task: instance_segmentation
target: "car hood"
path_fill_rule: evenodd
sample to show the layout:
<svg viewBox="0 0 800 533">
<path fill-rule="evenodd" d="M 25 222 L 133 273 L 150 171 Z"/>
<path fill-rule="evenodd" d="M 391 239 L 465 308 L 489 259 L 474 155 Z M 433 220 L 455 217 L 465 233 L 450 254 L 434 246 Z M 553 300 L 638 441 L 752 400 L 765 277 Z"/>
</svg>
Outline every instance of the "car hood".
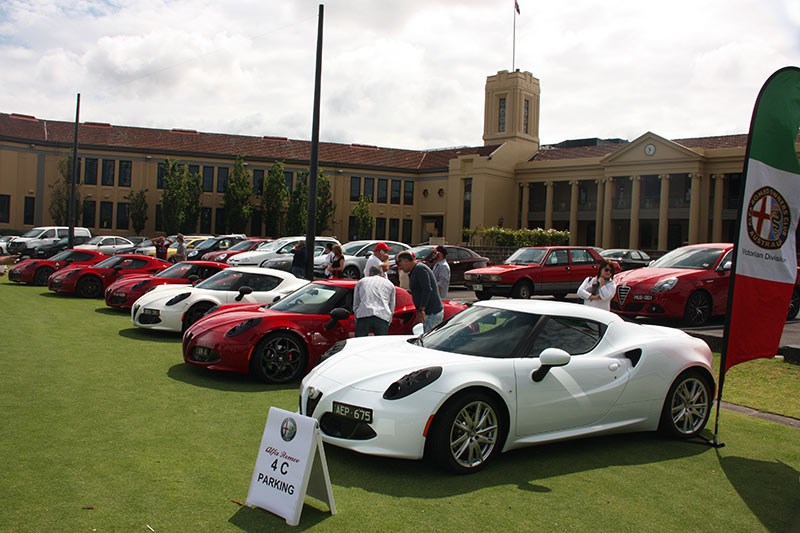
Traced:
<svg viewBox="0 0 800 533">
<path fill-rule="evenodd" d="M 203 332 L 219 329 L 226 329 L 246 320 L 253 318 L 260 318 L 267 321 L 277 318 L 292 320 L 292 318 L 298 315 L 294 313 L 278 312 L 261 308 L 262 304 L 242 304 L 245 308 L 241 310 L 229 310 L 217 313 L 217 312 L 204 317 L 193 326 L 190 331 L 195 335 L 202 335 Z M 298 316 L 306 317 L 310 315 L 300 315 Z"/>
<path fill-rule="evenodd" d="M 524 269 L 533 268 L 537 268 L 541 265 L 535 264 L 499 264 L 470 270 L 468 272 L 472 274 L 491 275 L 501 275 L 508 272 Z"/>
<path fill-rule="evenodd" d="M 642 268 L 626 271 L 619 274 L 614 277 L 614 282 L 618 287 L 623 285 L 632 286 L 641 284 L 650 285 L 654 285 L 664 279 L 674 277 L 678 279 L 694 275 L 699 271 L 695 269 L 667 268 L 642 267 Z"/>
</svg>

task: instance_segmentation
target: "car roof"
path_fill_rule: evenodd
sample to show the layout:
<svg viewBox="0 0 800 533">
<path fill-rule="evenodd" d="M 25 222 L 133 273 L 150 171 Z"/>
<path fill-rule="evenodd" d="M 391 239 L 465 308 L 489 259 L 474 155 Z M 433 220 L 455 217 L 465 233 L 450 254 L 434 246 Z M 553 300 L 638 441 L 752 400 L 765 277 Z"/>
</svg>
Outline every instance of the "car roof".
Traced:
<svg viewBox="0 0 800 533">
<path fill-rule="evenodd" d="M 488 300 L 475 302 L 473 306 L 494 308 L 527 313 L 561 316 L 589 319 L 606 324 L 617 322 L 625 322 L 622 318 L 610 312 L 592 306 L 588 306 L 576 303 L 534 299 L 529 300 L 517 299 L 506 299 L 504 300 Z"/>
</svg>

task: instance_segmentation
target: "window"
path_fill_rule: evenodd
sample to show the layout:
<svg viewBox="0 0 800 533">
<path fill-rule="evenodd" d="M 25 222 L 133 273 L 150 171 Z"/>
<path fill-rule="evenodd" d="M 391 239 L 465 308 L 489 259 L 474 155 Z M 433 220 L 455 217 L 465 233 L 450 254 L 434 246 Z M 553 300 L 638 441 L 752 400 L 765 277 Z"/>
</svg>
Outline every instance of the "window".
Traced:
<svg viewBox="0 0 800 533">
<path fill-rule="evenodd" d="M 506 98 L 499 98 L 498 115 L 498 132 L 506 132 Z"/>
<path fill-rule="evenodd" d="M 0 197 L 0 223 L 8 223 L 10 220 L 10 195 L 2 194 Z"/>
<path fill-rule="evenodd" d="M 547 259 L 545 264 L 550 266 L 555 265 L 559 266 L 564 265 L 568 265 L 569 261 L 568 256 L 568 250 L 553 250 Z"/>
<path fill-rule="evenodd" d="M 188 172 L 190 176 L 200 175 L 200 169 L 199 165 L 195 164 L 192 164 L 188 165 Z"/>
<path fill-rule="evenodd" d="M 401 190 L 401 180 L 391 180 L 391 204 L 400 204 Z"/>
<path fill-rule="evenodd" d="M 257 236 L 262 235 L 263 231 L 262 226 L 263 226 L 262 219 L 262 215 L 260 209 L 253 209 L 251 216 L 251 235 Z"/>
<path fill-rule="evenodd" d="M 129 203 L 118 203 L 117 206 L 116 229 L 122 229 L 127 230 L 129 227 Z"/>
<path fill-rule="evenodd" d="M 403 186 L 404 184 L 404 197 L 403 201 L 404 205 L 413 205 L 414 201 L 414 182 L 409 180 L 405 180 Z"/>
<path fill-rule="evenodd" d="M 263 193 L 263 189 L 265 172 L 263 169 L 257 169 L 253 171 L 253 193 L 256 195 L 260 195 Z"/>
<path fill-rule="evenodd" d="M 288 191 L 290 195 L 293 189 L 293 172 L 291 171 L 284 171 L 284 175 L 286 184 L 287 191 Z"/>
<path fill-rule="evenodd" d="M 91 185 L 97 185 L 98 159 L 94 158 L 87 158 L 84 171 L 84 184 Z"/>
<path fill-rule="evenodd" d="M 83 201 L 82 214 L 82 226 L 89 228 L 95 228 L 96 212 L 96 201 L 87 199 Z"/>
<path fill-rule="evenodd" d="M 225 192 L 227 185 L 229 171 L 228 167 L 218 167 L 217 174 L 217 192 Z"/>
<path fill-rule="evenodd" d="M 571 259 L 573 264 L 590 264 L 595 262 L 593 257 L 589 253 L 587 249 L 583 249 L 570 250 Z"/>
<path fill-rule="evenodd" d="M 202 188 L 203 192 L 213 192 L 214 171 L 214 167 L 210 166 L 203 166 L 202 184 Z"/>
<path fill-rule="evenodd" d="M 348 240 L 356 240 L 358 237 L 356 229 L 356 217 L 350 215 L 348 222 Z"/>
<path fill-rule="evenodd" d="M 163 231 L 163 215 L 161 203 L 156 205 L 155 224 L 155 231 Z"/>
<path fill-rule="evenodd" d="M 399 219 L 393 218 L 389 220 L 389 240 L 399 240 Z"/>
<path fill-rule="evenodd" d="M 113 203 L 106 201 L 100 201 L 100 228 L 106 229 L 111 228 L 112 219 L 113 211 Z"/>
<path fill-rule="evenodd" d="M 387 203 L 388 197 L 388 179 L 378 179 L 377 203 Z"/>
<path fill-rule="evenodd" d="M 529 113 L 530 99 L 524 99 L 523 120 L 523 132 L 527 135 L 529 132 Z"/>
<path fill-rule="evenodd" d="M 402 224 L 402 242 L 409 243 L 413 242 L 412 236 L 413 222 L 411 219 L 403 219 Z"/>
<path fill-rule="evenodd" d="M 157 180 L 157 189 L 164 189 L 164 178 L 166 174 L 166 167 L 165 163 L 162 162 L 158 163 Z M 88 164 L 88 159 L 87 162 Z"/>
<path fill-rule="evenodd" d="M 463 212 L 462 219 L 462 228 L 471 228 L 471 200 L 472 178 L 468 178 L 464 180 Z"/>
<path fill-rule="evenodd" d="M 363 195 L 371 202 L 375 202 L 374 183 L 374 178 L 368 177 L 364 177 L 364 190 Z"/>
<path fill-rule="evenodd" d="M 114 186 L 115 170 L 116 160 L 107 160 L 103 159 L 102 166 L 101 185 L 108 186 Z"/>
<path fill-rule="evenodd" d="M 382 217 L 375 217 L 375 240 L 385 240 L 386 236 L 386 218 Z"/>
<path fill-rule="evenodd" d="M 201 207 L 200 214 L 200 233 L 205 234 L 211 233 L 212 223 L 211 225 L 212 213 L 212 209 L 209 207 Z"/>
<path fill-rule="evenodd" d="M 118 185 L 121 187 L 131 187 L 132 162 L 128 160 L 121 160 L 119 163 L 119 172 Z"/>
<path fill-rule="evenodd" d="M 34 224 L 35 202 L 35 197 L 24 197 L 24 213 L 23 224 L 30 225 Z"/>
<path fill-rule="evenodd" d="M 601 324 L 587 320 L 568 317 L 548 317 L 545 324 L 540 330 L 529 353 L 530 357 L 538 357 L 543 350 L 553 347 L 565 350 L 571 355 L 577 355 L 589 352 L 600 340 L 604 332 L 604 328 Z"/>
<path fill-rule="evenodd" d="M 359 176 L 351 176 L 350 181 L 350 201 L 358 201 L 361 193 L 361 181 Z"/>
<path fill-rule="evenodd" d="M 224 208 L 216 208 L 215 217 L 215 228 L 214 233 L 221 234 L 225 233 L 226 222 L 225 219 L 225 212 Z"/>
</svg>

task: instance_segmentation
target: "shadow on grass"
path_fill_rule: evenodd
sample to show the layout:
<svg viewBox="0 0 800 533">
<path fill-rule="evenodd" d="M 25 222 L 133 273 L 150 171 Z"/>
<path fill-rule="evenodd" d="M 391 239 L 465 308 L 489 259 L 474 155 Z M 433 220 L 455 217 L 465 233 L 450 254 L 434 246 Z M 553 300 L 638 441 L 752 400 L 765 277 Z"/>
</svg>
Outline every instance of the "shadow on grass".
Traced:
<svg viewBox="0 0 800 533">
<path fill-rule="evenodd" d="M 181 335 L 178 333 L 164 331 L 152 330 L 134 327 L 119 330 L 119 335 L 126 338 L 138 340 L 144 340 L 163 343 L 180 343 L 181 339 Z M 108 314 L 116 315 L 118 313 L 112 312 Z"/>
<path fill-rule="evenodd" d="M 108 307 L 107 305 L 103 307 L 99 307 L 95 309 L 96 313 L 108 316 L 130 316 L 130 311 L 122 309 Z"/>
<path fill-rule="evenodd" d="M 738 457 L 721 457 L 718 452 L 720 463 L 724 473 L 743 501 L 747 505 L 754 516 L 758 518 L 768 531 L 800 531 L 800 506 L 798 506 L 798 492 L 797 485 L 800 474 L 797 470 L 781 462 L 771 462 Z"/>
<path fill-rule="evenodd" d="M 166 374 L 172 379 L 196 386 L 223 391 L 248 392 L 262 392 L 286 390 L 294 390 L 298 389 L 298 383 L 294 382 L 283 385 L 272 385 L 260 382 L 248 375 L 214 371 L 184 363 L 171 366 Z"/>
<path fill-rule="evenodd" d="M 320 524 L 324 520 L 332 516 L 328 510 L 321 510 L 328 507 L 323 503 L 317 504 L 321 508 L 317 508 L 306 503 L 302 512 L 299 526 L 290 526 L 286 523 L 284 519 L 265 510 L 258 508 L 251 508 L 243 506 L 229 519 L 229 523 L 233 524 L 244 531 L 252 533 L 261 532 L 269 532 L 282 530 L 289 531 L 297 531 L 300 526 L 304 530 Z"/>
</svg>

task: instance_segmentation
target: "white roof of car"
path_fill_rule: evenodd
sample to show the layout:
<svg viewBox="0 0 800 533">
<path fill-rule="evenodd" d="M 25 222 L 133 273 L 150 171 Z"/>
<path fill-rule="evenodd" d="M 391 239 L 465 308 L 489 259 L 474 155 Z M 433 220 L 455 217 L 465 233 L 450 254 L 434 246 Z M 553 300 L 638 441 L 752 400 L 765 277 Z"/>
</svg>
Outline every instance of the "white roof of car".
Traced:
<svg viewBox="0 0 800 533">
<path fill-rule="evenodd" d="M 529 300 L 517 299 L 499 299 L 474 302 L 474 306 L 497 308 L 520 312 L 550 315 L 565 316 L 588 319 L 607 324 L 614 322 L 625 322 L 622 318 L 608 311 L 576 303 L 534 299 Z"/>
</svg>

